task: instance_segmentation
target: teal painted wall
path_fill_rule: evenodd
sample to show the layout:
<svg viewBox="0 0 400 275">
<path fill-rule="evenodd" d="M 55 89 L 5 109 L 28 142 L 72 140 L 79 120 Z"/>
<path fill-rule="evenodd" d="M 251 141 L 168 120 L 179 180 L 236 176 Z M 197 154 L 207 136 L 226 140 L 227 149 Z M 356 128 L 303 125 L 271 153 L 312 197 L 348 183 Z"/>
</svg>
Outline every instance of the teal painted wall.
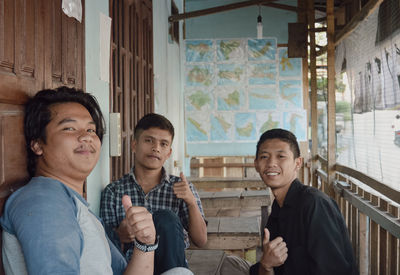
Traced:
<svg viewBox="0 0 400 275">
<path fill-rule="evenodd" d="M 108 16 L 109 13 L 108 8 L 108 0 L 85 0 L 85 37 L 86 91 L 94 95 L 97 99 L 102 110 L 106 123 L 106 134 L 103 139 L 102 149 L 100 158 L 95 168 L 89 176 L 87 180 L 87 199 L 90 205 L 91 210 L 98 215 L 99 209 L 101 192 L 105 186 L 109 183 L 110 174 L 109 151 L 109 137 L 108 133 L 109 113 L 109 83 L 100 79 L 100 12 Z"/>
<path fill-rule="evenodd" d="M 213 38 L 231 38 L 256 37 L 256 27 L 259 10 L 258 6 L 251 6 L 249 7 L 197 17 L 186 20 L 186 39 Z M 261 11 L 263 22 L 263 31 L 264 37 L 276 37 L 278 44 L 283 43 L 287 43 L 288 37 L 287 23 L 292 23 L 297 22 L 297 14 L 294 12 L 268 7 L 262 6 Z M 240 2 L 244 0 L 186 0 L 185 8 L 186 12 L 198 10 Z M 294 5 L 295 1 L 279 1 L 280 4 Z"/>
</svg>

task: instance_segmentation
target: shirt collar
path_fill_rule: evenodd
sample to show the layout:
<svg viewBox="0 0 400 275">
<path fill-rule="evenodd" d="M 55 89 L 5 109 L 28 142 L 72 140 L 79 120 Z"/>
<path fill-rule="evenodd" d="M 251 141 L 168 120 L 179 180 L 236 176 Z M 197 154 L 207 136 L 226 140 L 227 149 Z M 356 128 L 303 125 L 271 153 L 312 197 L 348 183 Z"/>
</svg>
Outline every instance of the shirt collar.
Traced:
<svg viewBox="0 0 400 275">
<path fill-rule="evenodd" d="M 290 206 L 295 204 L 298 197 L 297 193 L 298 194 L 302 187 L 303 186 L 301 182 L 296 178 L 291 184 L 285 197 L 284 202 L 284 206 Z"/>
<path fill-rule="evenodd" d="M 164 167 L 163 166 L 161 172 L 162 174 L 160 184 L 163 184 L 165 182 L 169 183 L 170 181 L 170 176 Z M 130 175 L 134 181 L 135 182 L 137 182 L 134 172 L 134 166 L 133 166 L 130 171 Z"/>
</svg>

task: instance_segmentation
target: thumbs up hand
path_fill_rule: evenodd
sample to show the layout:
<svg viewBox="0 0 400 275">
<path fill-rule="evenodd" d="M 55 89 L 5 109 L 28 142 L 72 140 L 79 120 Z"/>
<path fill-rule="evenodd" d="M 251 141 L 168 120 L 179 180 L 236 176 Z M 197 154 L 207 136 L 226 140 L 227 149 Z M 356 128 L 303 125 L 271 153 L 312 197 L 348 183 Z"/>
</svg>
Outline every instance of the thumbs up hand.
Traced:
<svg viewBox="0 0 400 275">
<path fill-rule="evenodd" d="M 125 228 L 128 232 L 129 235 L 134 237 L 139 241 L 146 244 L 154 244 L 156 240 L 156 233 L 151 213 L 149 213 L 147 209 L 143 207 L 136 206 L 132 206 L 131 198 L 125 194 L 122 199 L 122 203 L 124 207 L 126 213 L 125 224 L 126 222 Z"/>
<path fill-rule="evenodd" d="M 260 262 L 263 268 L 267 271 L 272 271 L 273 267 L 281 266 L 286 260 L 288 256 L 288 250 L 285 242 L 284 242 L 282 237 L 278 237 L 271 241 L 270 240 L 270 231 L 266 228 L 264 229 L 263 248 L 263 254 Z"/>
</svg>

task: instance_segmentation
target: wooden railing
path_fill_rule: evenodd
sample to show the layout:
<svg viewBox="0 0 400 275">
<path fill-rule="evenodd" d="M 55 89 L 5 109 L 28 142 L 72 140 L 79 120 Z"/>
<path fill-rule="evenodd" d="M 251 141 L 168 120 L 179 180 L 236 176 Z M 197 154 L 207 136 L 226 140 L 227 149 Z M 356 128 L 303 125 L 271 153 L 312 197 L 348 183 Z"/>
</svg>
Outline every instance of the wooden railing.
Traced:
<svg viewBox="0 0 400 275">
<path fill-rule="evenodd" d="M 347 224 L 353 248 L 361 274 L 378 274 L 383 275 L 396 274 L 400 274 L 400 254 L 399 250 L 400 228 L 400 222 L 399 218 L 400 208 L 400 192 L 389 187 L 365 174 L 348 167 L 337 164 L 335 166 L 336 173 L 335 182 L 330 185 L 327 181 L 327 173 L 321 168 L 316 170 L 318 181 L 318 188 L 334 197 L 339 206 Z M 321 167 L 326 167 L 326 160 L 318 156 Z M 333 195 L 331 190 L 334 190 Z"/>
</svg>

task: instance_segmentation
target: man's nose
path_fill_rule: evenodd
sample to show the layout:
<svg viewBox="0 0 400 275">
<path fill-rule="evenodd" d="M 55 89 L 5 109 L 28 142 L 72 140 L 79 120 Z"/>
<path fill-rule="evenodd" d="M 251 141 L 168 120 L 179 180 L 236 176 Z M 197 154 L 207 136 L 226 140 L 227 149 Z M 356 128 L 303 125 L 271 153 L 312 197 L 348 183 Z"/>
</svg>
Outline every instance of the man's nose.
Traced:
<svg viewBox="0 0 400 275">
<path fill-rule="evenodd" d="M 153 144 L 152 151 L 155 152 L 159 152 L 160 150 L 159 151 L 160 145 L 158 142 L 154 142 Z"/>
<path fill-rule="evenodd" d="M 93 133 L 91 133 L 85 130 L 81 130 L 83 131 L 80 131 L 79 138 L 78 136 L 79 141 L 92 142 L 93 140 Z"/>
</svg>

